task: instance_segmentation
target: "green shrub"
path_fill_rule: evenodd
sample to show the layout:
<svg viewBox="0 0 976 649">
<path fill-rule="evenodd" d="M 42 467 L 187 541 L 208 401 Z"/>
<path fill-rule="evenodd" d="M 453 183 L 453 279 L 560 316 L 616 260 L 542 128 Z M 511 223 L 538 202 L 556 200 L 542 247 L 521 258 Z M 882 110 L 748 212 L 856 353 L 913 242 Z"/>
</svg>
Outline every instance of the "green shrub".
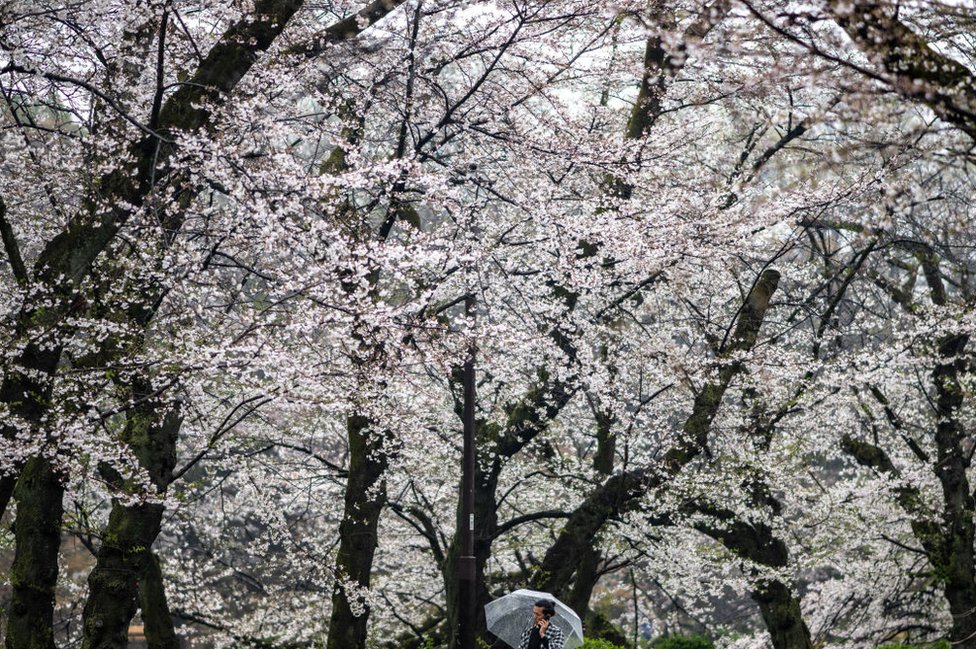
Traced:
<svg viewBox="0 0 976 649">
<path fill-rule="evenodd" d="M 653 649 L 714 649 L 714 645 L 711 640 L 704 636 L 698 635 L 691 636 L 681 635 L 673 635 L 655 640 L 652 644 Z"/>
<path fill-rule="evenodd" d="M 940 640 L 932 643 L 921 643 L 917 644 L 893 642 L 891 643 L 886 643 L 877 647 L 877 649 L 950 649 L 951 646 L 948 640 Z"/>
<path fill-rule="evenodd" d="M 601 639 L 594 639 L 586 638 L 580 649 L 624 649 L 624 648 L 607 640 Z"/>
</svg>

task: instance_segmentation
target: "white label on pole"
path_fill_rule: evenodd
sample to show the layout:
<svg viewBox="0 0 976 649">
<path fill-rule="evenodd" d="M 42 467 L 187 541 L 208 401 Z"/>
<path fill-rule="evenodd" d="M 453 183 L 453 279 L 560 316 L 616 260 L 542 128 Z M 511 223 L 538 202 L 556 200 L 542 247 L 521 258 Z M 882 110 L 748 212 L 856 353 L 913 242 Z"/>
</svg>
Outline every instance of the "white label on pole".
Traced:
<svg viewBox="0 0 976 649">
<path fill-rule="evenodd" d="M 469 516 L 469 530 L 474 530 L 474 515 L 472 512 Z"/>
</svg>

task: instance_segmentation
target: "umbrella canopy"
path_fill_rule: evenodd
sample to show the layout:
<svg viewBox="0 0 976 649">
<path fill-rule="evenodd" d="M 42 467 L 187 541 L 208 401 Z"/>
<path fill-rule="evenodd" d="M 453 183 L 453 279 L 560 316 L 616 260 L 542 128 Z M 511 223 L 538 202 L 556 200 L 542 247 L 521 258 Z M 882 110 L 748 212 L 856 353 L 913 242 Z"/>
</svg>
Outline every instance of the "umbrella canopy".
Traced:
<svg viewBox="0 0 976 649">
<path fill-rule="evenodd" d="M 582 623 L 578 615 L 570 608 L 548 593 L 526 589 L 520 589 L 493 601 L 485 606 L 487 630 L 512 647 L 517 649 L 522 632 L 533 623 L 532 606 L 541 599 L 549 599 L 555 602 L 555 616 L 550 620 L 551 624 L 557 626 L 563 631 L 565 638 L 564 649 L 574 649 L 583 643 Z"/>
</svg>

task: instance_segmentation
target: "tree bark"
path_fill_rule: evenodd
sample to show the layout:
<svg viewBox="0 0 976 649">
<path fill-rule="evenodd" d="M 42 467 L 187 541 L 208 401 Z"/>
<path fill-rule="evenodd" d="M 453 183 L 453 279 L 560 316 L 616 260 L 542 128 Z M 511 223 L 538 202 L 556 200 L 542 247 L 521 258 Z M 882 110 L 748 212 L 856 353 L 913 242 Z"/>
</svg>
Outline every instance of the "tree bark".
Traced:
<svg viewBox="0 0 976 649">
<path fill-rule="evenodd" d="M 18 433 L 18 425 L 28 427 L 33 435 L 44 435 L 39 426 L 48 409 L 53 387 L 53 376 L 61 355 L 61 346 L 50 340 L 50 346 L 33 342 L 28 343 L 21 355 L 7 367 L 0 389 L 0 402 L 7 404 L 10 413 L 2 428 L 4 438 L 11 439 Z M 19 468 L 0 477 L 0 518 L 4 514 L 16 487 Z M 19 316 L 17 338 L 23 336 L 29 327 L 28 323 L 41 317 L 32 309 L 28 309 Z"/>
<path fill-rule="evenodd" d="M 332 610 L 328 632 L 327 649 L 365 649 L 366 643 L 368 616 L 366 603 L 360 590 L 369 589 L 373 559 L 377 545 L 377 527 L 386 499 L 383 476 L 388 464 L 383 434 L 371 429 L 369 419 L 360 415 L 352 415 L 346 420 L 350 457 L 343 518 L 339 528 L 340 543 L 335 566 L 336 583 L 332 596 Z"/>
<path fill-rule="evenodd" d="M 600 577 L 599 570 L 603 557 L 602 552 L 595 547 L 591 547 L 579 560 L 571 591 L 569 592 L 567 604 L 585 621 L 589 619 L 589 604 L 593 591 Z M 605 480 L 612 475 L 615 462 L 616 441 L 613 431 L 614 419 L 612 414 L 602 409 L 598 402 L 595 408 L 597 447 L 593 460 L 593 469 Z"/>
<path fill-rule="evenodd" d="M 164 507 L 161 503 L 151 501 L 125 506 L 114 499 L 108 524 L 102 533 L 102 542 L 96 554 L 96 563 L 88 578 L 89 594 L 83 613 L 83 649 L 125 649 L 129 625 L 138 605 L 139 586 L 152 567 L 152 545 L 160 531 Z M 129 412 L 123 440 L 132 450 L 152 481 L 150 489 L 156 493 L 145 494 L 145 485 L 125 485 L 111 469 L 103 470 L 114 487 L 130 495 L 151 498 L 164 494 L 171 481 L 176 460 L 176 443 L 182 421 L 178 410 L 151 398 L 152 386 L 147 380 L 138 380 L 131 393 L 135 402 L 143 404 Z"/>
<path fill-rule="evenodd" d="M 82 645 L 84 649 L 123 649 L 127 646 L 128 628 L 137 608 L 139 585 L 150 563 L 151 545 L 160 529 L 163 505 L 139 505 L 126 508 L 114 502 L 108 525 L 104 531 L 103 541 L 96 554 L 97 561 L 88 578 L 89 594 L 83 613 L 84 640 Z"/>
<path fill-rule="evenodd" d="M 7 624 L 6 649 L 54 649 L 53 620 L 58 569 L 58 554 L 60 546 L 64 488 L 61 479 L 48 459 L 37 456 L 28 460 L 21 473 L 14 494 L 17 500 L 17 515 L 15 527 L 16 552 L 11 571 L 12 598 Z"/>
<path fill-rule="evenodd" d="M 799 599 L 790 587 L 777 580 L 765 580 L 751 590 L 751 596 L 759 606 L 761 614 L 772 641 L 773 646 L 777 649 L 814 649 L 809 630 L 802 616 Z"/>
<path fill-rule="evenodd" d="M 941 340 L 937 351 L 942 359 L 933 370 L 933 380 L 936 390 L 936 407 L 937 421 L 935 433 L 937 452 L 937 474 L 943 490 L 943 505 L 944 553 L 936 567 L 944 581 L 944 591 L 953 618 L 950 639 L 954 645 L 976 647 L 976 573 L 974 569 L 974 520 L 976 505 L 966 473 L 970 465 L 970 457 L 961 449 L 965 432 L 959 418 L 964 392 L 958 376 L 964 369 L 965 360 L 961 357 L 968 341 L 968 335 L 952 335 Z"/>
<path fill-rule="evenodd" d="M 976 570 L 974 566 L 974 518 L 976 505 L 966 473 L 972 460 L 961 446 L 966 435 L 959 417 L 964 395 L 958 375 L 964 371 L 966 361 L 962 356 L 969 339 L 967 335 L 950 335 L 939 340 L 937 349 L 940 359 L 931 373 L 935 391 L 936 424 L 934 432 L 937 454 L 934 469 L 942 489 L 943 501 L 941 521 L 931 519 L 917 488 L 902 484 L 894 489 L 897 502 L 910 518 L 911 529 L 939 580 L 952 617 L 949 637 L 954 646 L 976 647 Z M 897 478 L 901 475 L 883 449 L 870 443 L 846 435 L 842 441 L 843 449 L 861 465 Z M 933 287 L 942 285 L 933 277 L 929 280 Z M 938 289 L 934 289 L 934 301 L 940 302 Z"/>
<path fill-rule="evenodd" d="M 775 649 L 814 649 L 810 634 L 802 615 L 799 598 L 791 586 L 777 579 L 759 577 L 750 592 L 750 597 L 757 603 Z M 772 568 L 782 568 L 788 566 L 789 554 L 786 544 L 775 536 L 769 525 L 761 522 L 740 520 L 733 511 L 711 509 L 705 512 L 715 517 L 720 523 L 715 525 L 698 525 L 697 529 L 716 540 L 740 556 L 760 565 Z"/>
<path fill-rule="evenodd" d="M 180 649 L 179 639 L 176 635 L 172 617 L 166 599 L 163 577 L 158 556 L 154 553 L 150 555 L 139 588 L 139 599 L 145 635 L 149 649 Z"/>
</svg>

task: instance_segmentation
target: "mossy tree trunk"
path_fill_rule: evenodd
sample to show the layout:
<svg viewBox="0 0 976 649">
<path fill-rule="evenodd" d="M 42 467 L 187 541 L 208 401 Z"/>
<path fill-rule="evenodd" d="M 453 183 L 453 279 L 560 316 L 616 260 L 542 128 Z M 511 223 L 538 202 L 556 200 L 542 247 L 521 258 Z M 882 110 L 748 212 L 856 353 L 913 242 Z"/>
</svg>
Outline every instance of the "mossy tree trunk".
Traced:
<svg viewBox="0 0 976 649">
<path fill-rule="evenodd" d="M 871 468 L 901 482 L 894 490 L 896 501 L 909 518 L 913 534 L 921 546 L 942 589 L 952 617 L 949 639 L 954 646 L 976 647 L 976 557 L 974 553 L 976 502 L 967 475 L 973 455 L 965 449 L 967 433 L 960 417 L 965 393 L 960 376 L 968 371 L 971 360 L 965 353 L 971 337 L 964 333 L 953 333 L 942 336 L 933 342 L 935 361 L 931 374 L 932 403 L 935 423 L 932 432 L 936 453 L 933 469 L 940 484 L 942 493 L 942 511 L 939 520 L 933 516 L 918 488 L 901 481 L 901 473 L 881 446 L 846 434 L 842 439 L 842 449 L 860 465 Z M 932 249 L 913 250 L 923 270 L 931 302 L 937 307 L 946 307 L 950 300 L 940 266 L 940 259 Z M 900 419 L 892 412 L 887 399 L 879 389 L 872 387 L 872 393 L 882 406 L 891 425 L 904 436 Z M 909 296 L 897 301 L 911 316 L 923 310 Z M 915 443 L 909 445 L 918 460 L 929 463 L 932 459 Z M 866 15 L 865 20 L 875 20 L 879 17 Z"/>
<path fill-rule="evenodd" d="M 108 523 L 102 532 L 102 540 L 96 554 L 96 563 L 88 577 L 89 595 L 83 611 L 83 649 L 122 649 L 126 646 L 129 624 L 137 609 L 141 583 L 160 569 L 154 561 L 151 548 L 160 531 L 164 507 L 158 500 L 164 495 L 172 479 L 176 460 L 176 444 L 182 421 L 178 408 L 154 398 L 153 385 L 142 377 L 122 391 L 124 395 L 140 405 L 129 411 L 122 440 L 132 451 L 151 480 L 151 485 L 126 484 L 112 468 L 102 467 L 111 485 L 127 496 L 139 496 L 145 501 L 125 506 L 117 499 L 113 501 Z"/>
<path fill-rule="evenodd" d="M 589 615 L 589 604 L 593 591 L 600 577 L 600 569 L 604 554 L 596 547 L 596 539 L 592 547 L 579 558 L 573 584 L 566 603 L 579 615 L 582 620 L 587 620 Z M 613 472 L 615 461 L 616 442 L 613 429 L 615 421 L 612 415 L 594 402 L 594 412 L 596 421 L 597 447 L 593 461 L 593 468 L 605 481 Z"/>
<path fill-rule="evenodd" d="M 810 633 L 802 615 L 799 598 L 792 586 L 778 579 L 762 576 L 753 571 L 756 580 L 750 591 L 751 598 L 756 602 L 775 649 L 814 649 Z M 763 567 L 781 569 L 789 564 L 789 552 L 785 543 L 776 536 L 769 525 L 756 521 L 743 521 L 732 511 L 711 509 L 704 511 L 717 521 L 714 525 L 698 524 L 697 529 L 721 543 L 739 556 Z"/>
<path fill-rule="evenodd" d="M 45 436 L 47 432 L 41 429 L 41 424 L 49 408 L 56 369 L 61 356 L 62 347 L 58 340 L 61 333 L 50 319 L 51 312 L 27 308 L 19 317 L 15 338 L 27 337 L 32 325 L 53 328 L 45 334 L 33 333 L 41 339 L 27 343 L 20 355 L 6 366 L 0 390 L 0 403 L 6 404 L 8 413 L 0 429 L 4 438 L 11 439 L 26 427 L 35 438 Z M 19 468 L 22 464 L 18 462 L 16 467 L 0 475 L 0 518 L 4 515 L 16 488 Z"/>
<path fill-rule="evenodd" d="M 950 640 L 954 645 L 976 647 L 976 573 L 974 569 L 974 519 L 976 504 L 967 475 L 972 456 L 963 451 L 963 441 L 966 436 L 959 414 L 963 401 L 964 390 L 960 382 L 960 374 L 965 371 L 967 361 L 963 356 L 968 340 L 967 335 L 951 335 L 940 340 L 938 346 L 940 361 L 933 371 L 932 379 L 936 392 L 936 409 L 937 421 L 935 435 L 937 454 L 937 474 L 943 491 L 943 551 L 936 561 L 937 571 L 944 580 L 943 588 L 952 616 Z"/>
<path fill-rule="evenodd" d="M 54 649 L 53 623 L 63 508 L 63 478 L 47 458 L 36 456 L 28 460 L 22 470 L 14 494 L 17 501 L 17 515 L 15 527 L 16 552 L 10 571 L 12 594 L 7 626 L 6 649 Z"/>
</svg>

